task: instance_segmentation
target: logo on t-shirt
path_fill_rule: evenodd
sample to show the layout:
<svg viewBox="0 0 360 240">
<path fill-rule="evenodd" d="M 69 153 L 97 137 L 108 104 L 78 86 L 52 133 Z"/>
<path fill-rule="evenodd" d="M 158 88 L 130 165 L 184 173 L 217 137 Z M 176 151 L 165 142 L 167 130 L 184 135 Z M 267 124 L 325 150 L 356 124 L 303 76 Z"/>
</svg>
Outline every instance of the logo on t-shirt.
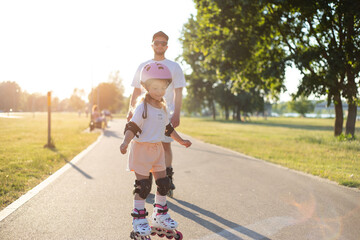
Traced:
<svg viewBox="0 0 360 240">
<path fill-rule="evenodd" d="M 158 116 L 158 120 L 163 120 L 163 116 L 164 117 L 162 113 L 158 113 L 157 116 Z"/>
</svg>

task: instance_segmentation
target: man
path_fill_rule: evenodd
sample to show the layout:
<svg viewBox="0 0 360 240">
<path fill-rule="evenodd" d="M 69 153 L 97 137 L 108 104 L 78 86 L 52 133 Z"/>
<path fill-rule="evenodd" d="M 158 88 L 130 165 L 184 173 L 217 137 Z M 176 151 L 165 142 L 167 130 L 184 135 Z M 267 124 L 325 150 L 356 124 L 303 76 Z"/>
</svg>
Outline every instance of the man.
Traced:
<svg viewBox="0 0 360 240">
<path fill-rule="evenodd" d="M 166 65 L 169 69 L 172 75 L 172 82 L 167 89 L 164 97 L 166 101 L 170 115 L 172 124 L 175 129 L 180 123 L 180 113 L 182 102 L 182 89 L 186 86 L 185 79 L 183 72 L 179 64 L 173 61 L 169 60 L 165 58 L 165 53 L 168 48 L 167 44 L 169 38 L 164 32 L 160 31 L 153 35 L 152 43 L 152 47 L 154 52 L 154 58 L 145 62 L 140 64 L 135 74 L 132 84 L 134 88 L 131 98 L 127 120 L 129 122 L 133 114 L 133 110 L 136 104 L 136 100 L 142 93 L 141 85 L 140 80 L 141 69 L 147 64 L 153 62 L 158 62 Z M 172 162 L 173 157 L 172 155 L 171 142 L 173 141 L 170 137 L 166 137 L 162 143 L 165 153 L 166 170 L 167 174 L 171 181 L 171 190 L 176 189 L 175 188 L 172 177 L 173 173 Z M 172 195 L 172 191 L 171 191 L 170 195 Z"/>
</svg>

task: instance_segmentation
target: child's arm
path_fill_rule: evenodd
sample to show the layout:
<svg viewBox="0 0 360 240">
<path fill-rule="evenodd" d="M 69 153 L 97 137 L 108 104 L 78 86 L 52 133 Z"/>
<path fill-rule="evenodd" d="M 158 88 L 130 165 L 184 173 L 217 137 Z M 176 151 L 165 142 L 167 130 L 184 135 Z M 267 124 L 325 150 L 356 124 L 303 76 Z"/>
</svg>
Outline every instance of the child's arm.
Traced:
<svg viewBox="0 0 360 240">
<path fill-rule="evenodd" d="M 132 131 L 128 130 L 125 132 L 125 136 L 123 142 L 120 146 L 120 150 L 122 154 L 125 154 L 127 151 L 128 146 L 131 141 L 134 137 L 135 135 Z"/>
<path fill-rule="evenodd" d="M 192 143 L 188 140 L 185 140 L 182 138 L 181 137 L 176 131 L 177 130 L 173 130 L 171 134 L 170 133 L 170 137 L 182 145 L 188 148 L 189 147 L 190 147 Z"/>
</svg>

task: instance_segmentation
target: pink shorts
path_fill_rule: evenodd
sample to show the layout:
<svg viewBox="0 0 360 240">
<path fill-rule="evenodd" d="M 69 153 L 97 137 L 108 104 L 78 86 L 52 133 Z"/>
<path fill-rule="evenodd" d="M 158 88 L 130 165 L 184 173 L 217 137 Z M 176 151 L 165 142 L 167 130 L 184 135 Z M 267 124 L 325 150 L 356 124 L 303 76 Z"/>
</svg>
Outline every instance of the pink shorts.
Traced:
<svg viewBox="0 0 360 240">
<path fill-rule="evenodd" d="M 163 147 L 161 142 L 155 143 L 142 142 L 138 142 L 133 140 L 130 144 L 130 147 L 128 163 L 128 171 L 134 171 L 139 174 L 145 176 L 149 176 L 149 172 L 158 172 L 166 170 L 165 159 L 165 155 Z"/>
</svg>

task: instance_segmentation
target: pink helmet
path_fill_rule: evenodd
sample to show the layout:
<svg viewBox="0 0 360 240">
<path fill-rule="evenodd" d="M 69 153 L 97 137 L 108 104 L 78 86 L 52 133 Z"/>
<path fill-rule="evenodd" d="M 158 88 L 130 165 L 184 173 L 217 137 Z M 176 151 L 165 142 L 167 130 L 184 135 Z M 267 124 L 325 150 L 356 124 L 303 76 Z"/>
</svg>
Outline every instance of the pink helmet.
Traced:
<svg viewBox="0 0 360 240">
<path fill-rule="evenodd" d="M 141 78 L 140 76 L 141 83 L 145 83 L 147 80 L 152 79 L 160 79 L 167 80 L 169 84 L 170 84 L 172 80 L 172 76 L 170 70 L 163 64 L 156 62 L 151 62 L 153 63 L 146 64 L 143 68 L 141 72 Z"/>
</svg>

